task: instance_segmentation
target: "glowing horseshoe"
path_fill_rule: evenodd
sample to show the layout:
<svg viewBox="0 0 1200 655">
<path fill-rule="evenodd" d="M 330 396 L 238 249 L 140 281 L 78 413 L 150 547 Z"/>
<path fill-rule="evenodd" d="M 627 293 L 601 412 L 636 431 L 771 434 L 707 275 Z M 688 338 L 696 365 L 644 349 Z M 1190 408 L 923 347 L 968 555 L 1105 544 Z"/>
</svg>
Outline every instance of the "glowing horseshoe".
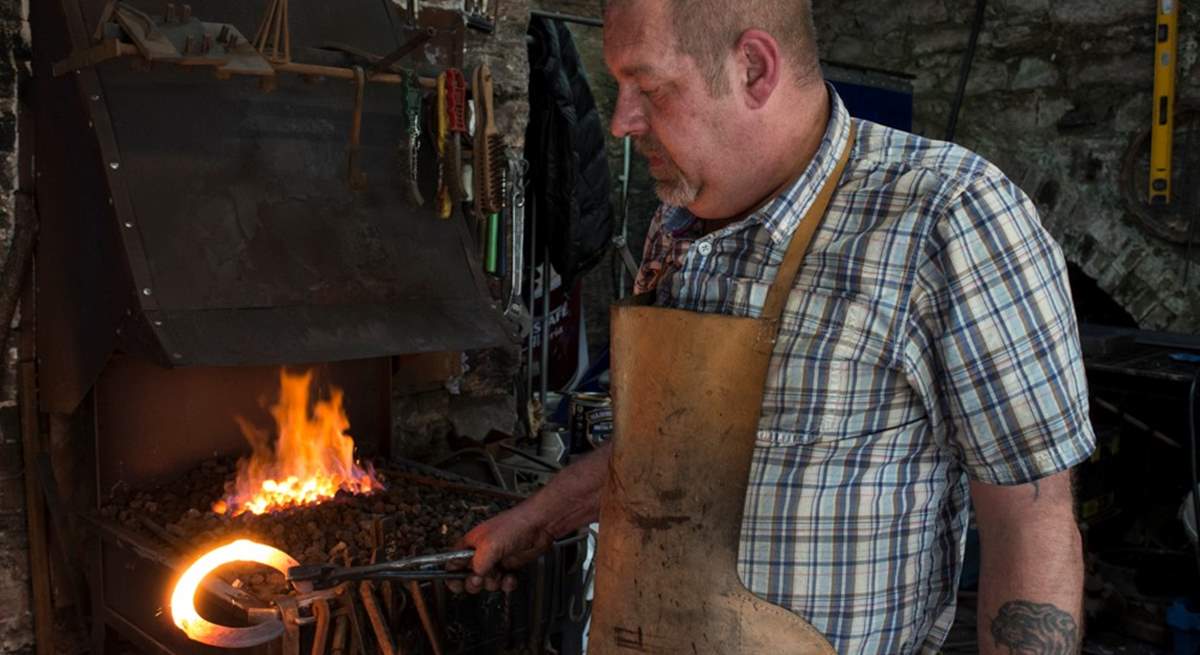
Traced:
<svg viewBox="0 0 1200 655">
<path fill-rule="evenodd" d="M 218 567 L 231 562 L 254 562 L 268 566 L 285 574 L 290 567 L 298 566 L 298 562 L 286 553 L 276 548 L 242 539 L 216 548 L 204 554 L 187 568 L 176 584 L 172 594 L 170 606 L 173 621 L 190 639 L 209 645 L 227 648 L 240 648 L 264 644 L 277 638 L 284 633 L 283 623 L 275 617 L 249 627 L 239 628 L 218 625 L 201 617 L 195 607 L 194 599 L 197 590 L 202 581 Z M 297 588 L 302 592 L 311 591 L 311 583 L 297 583 Z"/>
</svg>

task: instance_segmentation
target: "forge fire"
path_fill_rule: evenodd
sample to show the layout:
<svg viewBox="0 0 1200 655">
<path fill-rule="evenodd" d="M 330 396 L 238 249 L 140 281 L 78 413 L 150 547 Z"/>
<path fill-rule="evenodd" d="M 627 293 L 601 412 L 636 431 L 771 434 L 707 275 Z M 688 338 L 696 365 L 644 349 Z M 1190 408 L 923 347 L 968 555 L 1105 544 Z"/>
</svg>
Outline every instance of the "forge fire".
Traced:
<svg viewBox="0 0 1200 655">
<path fill-rule="evenodd" d="M 227 495 L 213 504 L 213 512 L 237 516 L 247 511 L 257 515 L 292 507 L 316 504 L 332 498 L 340 491 L 356 494 L 368 494 L 382 487 L 369 465 L 362 467 L 354 458 L 354 441 L 348 432 L 350 424 L 343 406 L 343 391 L 332 387 L 327 398 L 315 398 L 310 409 L 310 394 L 314 380 L 314 372 L 309 370 L 301 374 L 292 374 L 285 370 L 280 371 L 280 393 L 278 402 L 270 408 L 275 424 L 275 433 L 266 432 L 238 416 L 237 422 L 253 450 L 250 456 L 238 462 L 237 478 L 230 483 Z"/>
<path fill-rule="evenodd" d="M 239 416 L 235 419 L 253 450 L 240 460 L 210 459 L 179 480 L 156 489 L 115 488 L 100 514 L 166 544 L 190 559 L 235 539 L 249 538 L 278 549 L 304 564 L 360 564 L 380 559 L 418 555 L 450 547 L 472 526 L 507 507 L 510 502 L 469 488 L 422 476 L 385 461 L 378 471 L 372 463 L 356 461 L 341 389 L 331 386 L 321 394 L 313 371 L 294 373 L 282 370 L 277 399 L 269 408 L 274 421 L 273 430 L 264 429 Z M 281 576 L 245 565 L 233 565 L 221 570 L 230 581 L 266 599 L 288 590 Z"/>
</svg>

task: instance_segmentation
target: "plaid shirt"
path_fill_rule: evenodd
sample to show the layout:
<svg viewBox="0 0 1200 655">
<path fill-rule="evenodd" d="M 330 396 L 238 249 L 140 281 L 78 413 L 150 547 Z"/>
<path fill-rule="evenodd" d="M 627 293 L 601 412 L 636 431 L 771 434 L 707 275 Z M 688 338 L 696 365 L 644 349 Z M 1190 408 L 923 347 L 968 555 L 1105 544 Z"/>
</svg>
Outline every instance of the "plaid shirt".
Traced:
<svg viewBox="0 0 1200 655">
<path fill-rule="evenodd" d="M 814 161 L 786 192 L 746 219 L 703 237 L 694 217 L 683 208 L 661 207 L 652 223 L 636 291 L 656 290 L 659 306 L 757 317 L 793 231 L 833 168 L 854 119 L 859 128 L 847 168 L 788 300 L 769 371 L 745 508 L 738 571 L 752 592 L 798 613 L 828 637 L 839 653 L 900 654 L 937 652 L 952 623 L 969 515 L 969 480 L 1004 485 L 1026 483 L 1066 469 L 1089 457 L 1094 444 L 1075 320 L 1061 251 L 1041 226 L 1031 201 L 994 166 L 965 149 L 851 118 L 831 88 L 833 115 Z"/>
</svg>

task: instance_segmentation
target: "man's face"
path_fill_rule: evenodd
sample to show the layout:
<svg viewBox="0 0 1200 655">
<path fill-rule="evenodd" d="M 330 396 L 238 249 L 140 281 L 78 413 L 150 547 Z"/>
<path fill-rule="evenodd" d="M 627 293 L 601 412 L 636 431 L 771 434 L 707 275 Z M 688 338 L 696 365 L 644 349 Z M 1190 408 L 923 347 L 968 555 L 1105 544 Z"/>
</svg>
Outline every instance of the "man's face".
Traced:
<svg viewBox="0 0 1200 655">
<path fill-rule="evenodd" d="M 607 11 L 604 33 L 604 51 L 606 64 L 618 83 L 618 100 L 611 123 L 611 132 L 619 138 L 630 134 L 639 151 L 647 158 L 659 198 L 667 204 L 687 207 L 699 217 L 719 218 L 721 187 L 728 183 L 729 127 L 721 120 L 736 111 L 731 93 L 717 99 L 711 96 L 707 83 L 693 59 L 676 51 L 674 31 L 664 1 L 631 0 Z"/>
</svg>

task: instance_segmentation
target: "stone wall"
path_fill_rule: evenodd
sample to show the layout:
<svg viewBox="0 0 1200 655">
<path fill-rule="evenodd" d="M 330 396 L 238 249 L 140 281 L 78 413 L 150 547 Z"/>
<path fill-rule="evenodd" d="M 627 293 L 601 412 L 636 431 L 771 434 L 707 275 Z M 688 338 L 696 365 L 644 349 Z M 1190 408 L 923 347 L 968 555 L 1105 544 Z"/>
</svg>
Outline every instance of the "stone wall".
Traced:
<svg viewBox="0 0 1200 655">
<path fill-rule="evenodd" d="M 955 139 L 996 163 L 1037 202 L 1044 222 L 1074 263 L 1145 328 L 1186 332 L 1200 331 L 1200 291 L 1195 283 L 1200 270 L 1190 271 L 1192 284 L 1185 284 L 1185 246 L 1155 236 L 1128 211 L 1120 193 L 1122 161 L 1131 141 L 1151 124 L 1155 0 L 991 0 L 988 7 Z M 973 0 L 910 0 L 888 4 L 873 0 L 813 1 L 823 60 L 913 75 L 916 133 L 943 139 L 975 10 Z M 1200 102 L 1200 15 L 1182 2 L 1179 99 Z M 606 304 L 612 298 L 611 267 L 606 262 L 588 276 L 585 290 L 592 350 L 607 343 Z M 616 91 L 602 64 L 600 30 L 573 27 L 604 117 L 610 116 Z M 637 258 L 650 213 L 656 204 L 643 162 L 634 156 L 629 239 Z M 535 8 L 600 17 L 601 0 L 534 0 Z M 621 169 L 619 145 L 609 143 L 614 182 Z M 1177 161 L 1189 144 L 1177 136 Z M 1176 190 L 1185 188 L 1177 177 Z"/>
<path fill-rule="evenodd" d="M 1197 332 L 1200 300 L 1192 270 L 1190 289 L 1184 286 L 1184 246 L 1152 236 L 1127 210 L 1120 193 L 1122 159 L 1133 137 L 1151 125 L 1155 0 L 992 0 L 988 9 L 955 140 L 994 161 L 1038 203 L 1044 223 L 1062 245 L 1066 255 L 1146 328 L 1186 332 Z M 823 58 L 914 75 L 916 133 L 942 138 L 976 6 L 972 0 L 913 0 L 885 5 L 871 0 L 851 0 L 814 3 Z M 1179 99 L 1200 100 L 1200 16 L 1190 2 L 1181 4 Z"/>
<path fill-rule="evenodd" d="M 17 336 L 13 330 L 7 344 L 0 343 L 0 653 L 20 653 L 32 645 L 32 622 L 27 573 L 29 569 L 23 490 L 24 482 L 16 388 L 16 350 Z M 0 0 L 0 263 L 9 256 L 13 229 L 17 142 L 16 124 L 17 71 L 28 58 L 27 4 L 17 0 Z"/>
</svg>

